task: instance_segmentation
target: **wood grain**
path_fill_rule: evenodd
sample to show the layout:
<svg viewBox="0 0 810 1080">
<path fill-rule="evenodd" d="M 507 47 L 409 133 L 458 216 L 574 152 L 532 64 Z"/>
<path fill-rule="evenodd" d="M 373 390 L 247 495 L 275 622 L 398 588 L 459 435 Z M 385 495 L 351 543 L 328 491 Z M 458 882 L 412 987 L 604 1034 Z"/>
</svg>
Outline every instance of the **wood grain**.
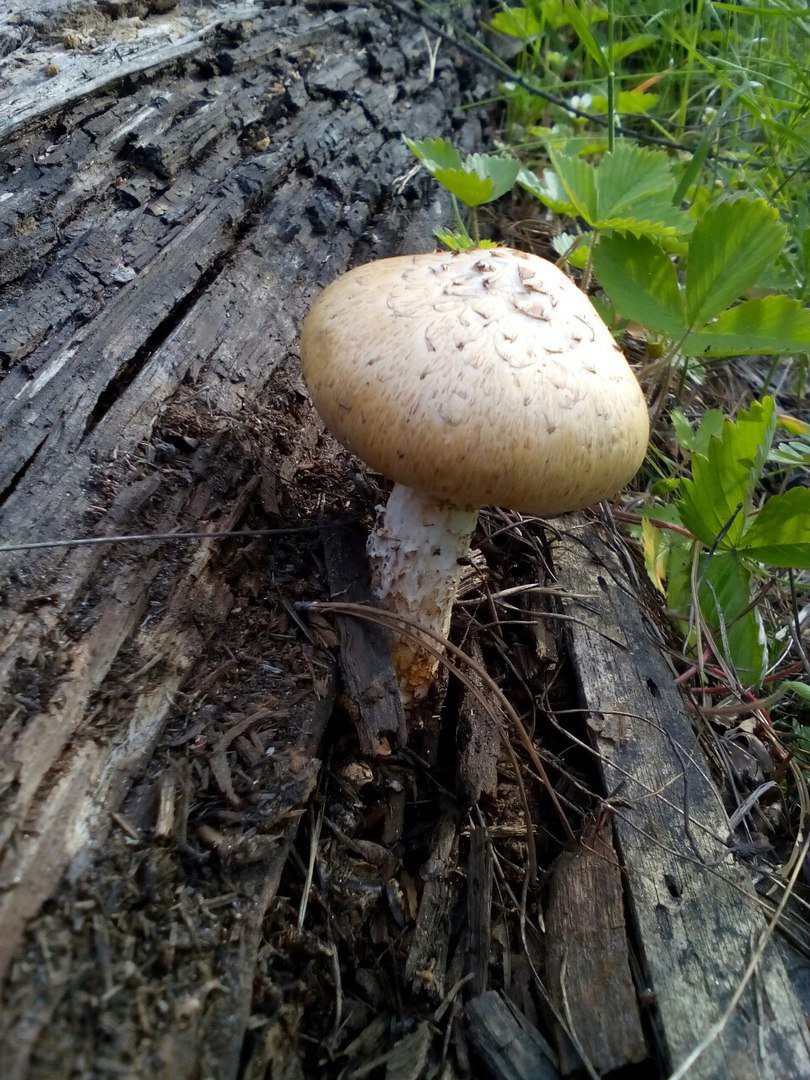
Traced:
<svg viewBox="0 0 810 1080">
<path fill-rule="evenodd" d="M 343 511 L 352 502 L 351 460 L 327 438 L 301 387 L 296 348 L 300 322 L 314 293 L 352 262 L 429 247 L 444 211 L 422 176 L 400 183 L 412 160 L 400 137 L 446 134 L 473 150 L 479 122 L 453 113 L 463 96 L 453 56 L 444 51 L 429 83 L 420 31 L 362 4 L 333 9 L 283 4 L 68 0 L 13 1 L 0 12 L 0 183 L 0 543 L 139 533 L 276 527 L 279 535 L 241 543 L 213 539 L 0 553 L 0 981 L 5 974 L 0 1042 L 11 1077 L 58 1077 L 70 1071 L 229 1077 L 267 1051 L 248 1023 L 255 994 L 272 986 L 272 973 L 261 967 L 262 925 L 303 806 L 317 781 L 319 745 L 334 690 L 331 659 L 291 618 L 301 581 L 318 586 L 316 511 Z M 259 735 L 248 728 L 218 753 L 213 748 L 229 727 L 229 708 L 238 719 L 269 715 Z M 261 815 L 251 801 L 251 775 L 273 779 Z M 287 544 L 285 529 L 311 529 Z M 188 818 L 192 802 L 210 816 Z"/>
<path fill-rule="evenodd" d="M 592 599 L 565 601 L 564 612 L 575 617 L 570 630 L 572 655 L 593 747 L 599 758 L 605 792 L 620 796 L 613 808 L 617 846 L 622 861 L 627 902 L 647 1000 L 666 1070 L 676 1069 L 720 1017 L 737 988 L 766 925 L 749 873 L 727 851 L 728 821 L 704 755 L 657 641 L 640 605 L 643 591 L 631 587 L 616 550 L 575 517 L 558 521 L 560 534 L 551 551 L 560 586 Z M 730 1076 L 744 1080 L 810 1075 L 810 1049 L 805 1020 L 776 949 L 768 947 L 746 992 L 719 1037 L 690 1068 L 690 1079 Z"/>
</svg>

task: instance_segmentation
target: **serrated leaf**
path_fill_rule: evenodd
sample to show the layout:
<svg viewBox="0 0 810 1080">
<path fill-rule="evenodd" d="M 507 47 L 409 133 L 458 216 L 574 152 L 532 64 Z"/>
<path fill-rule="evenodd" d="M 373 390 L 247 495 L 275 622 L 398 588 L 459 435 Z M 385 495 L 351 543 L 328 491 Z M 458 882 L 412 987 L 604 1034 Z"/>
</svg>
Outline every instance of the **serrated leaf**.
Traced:
<svg viewBox="0 0 810 1080">
<path fill-rule="evenodd" d="M 746 555 L 760 562 L 779 567 L 798 569 L 810 569 L 810 488 L 797 487 L 768 499 L 738 541 L 737 546 Z"/>
<path fill-rule="evenodd" d="M 549 157 L 563 189 L 579 215 L 595 229 L 629 232 L 637 236 L 673 237 L 688 232 L 692 226 L 691 219 L 672 205 L 675 183 L 668 158 L 664 154 L 623 142 L 606 154 L 598 166 L 591 166 L 582 160 L 550 146 Z"/>
<path fill-rule="evenodd" d="M 702 328 L 756 282 L 769 263 L 780 253 L 784 245 L 785 229 L 778 221 L 778 211 L 763 200 L 745 196 L 723 200 L 710 207 L 696 224 L 689 246 L 686 286 L 686 311 L 689 325 L 697 330 Z"/>
<path fill-rule="evenodd" d="M 513 185 L 518 174 L 520 167 L 516 161 L 491 155 L 474 154 L 468 156 L 460 168 L 439 168 L 431 159 L 424 159 L 424 163 L 436 180 L 465 205 L 472 207 L 493 201 L 508 191 Z"/>
<path fill-rule="evenodd" d="M 440 138 L 419 140 L 414 140 L 404 137 L 404 141 L 413 154 L 432 172 L 438 168 L 445 169 L 462 168 L 461 156 L 448 140 Z"/>
<path fill-rule="evenodd" d="M 677 339 L 685 330 L 683 305 L 675 268 L 671 259 L 648 238 L 610 234 L 601 237 L 594 251 L 593 265 L 595 273 L 601 285 L 621 315 L 672 339 Z"/>
<path fill-rule="evenodd" d="M 535 173 L 524 167 L 520 169 L 517 178 L 518 185 L 538 199 L 548 208 L 555 213 L 570 216 L 576 216 L 577 210 L 568 198 L 560 183 L 558 176 L 552 169 L 545 169 L 539 178 Z"/>
<path fill-rule="evenodd" d="M 706 455 L 708 448 L 709 440 L 721 434 L 725 418 L 721 411 L 712 409 L 705 412 L 702 417 L 697 429 L 693 429 L 680 409 L 672 409 L 671 418 L 677 441 L 681 447 L 691 453 L 696 453 Z"/>
<path fill-rule="evenodd" d="M 702 555 L 699 561 L 699 596 L 701 612 L 712 630 L 718 647 L 722 647 L 742 683 L 748 685 L 757 685 L 762 681 L 767 665 L 767 641 L 760 615 L 756 608 L 747 610 L 751 599 L 751 575 L 735 551 L 725 551 Z"/>
<path fill-rule="evenodd" d="M 597 220 L 591 224 L 598 228 L 624 228 L 638 236 L 647 233 L 676 235 L 692 228 L 690 218 L 671 204 L 676 185 L 669 158 L 661 152 L 647 149 L 628 142 L 620 142 L 613 151 L 606 154 L 597 169 Z"/>
<path fill-rule="evenodd" d="M 493 184 L 493 191 L 489 201 L 493 201 L 509 191 L 514 185 L 520 170 L 520 163 L 513 159 L 484 154 L 471 154 L 466 159 L 463 167 L 465 171 L 472 171 L 482 179 L 490 179 Z"/>
<path fill-rule="evenodd" d="M 703 544 L 729 548 L 736 546 L 744 530 L 754 488 L 759 480 L 764 462 L 770 451 L 776 426 L 776 416 L 773 398 L 766 397 L 761 403 L 753 403 L 749 410 L 740 412 L 736 422 L 725 421 L 719 436 L 709 440 L 705 454 L 694 454 L 692 462 L 692 478 L 682 481 L 682 495 L 677 505 L 682 522 Z"/>
<path fill-rule="evenodd" d="M 434 229 L 434 236 L 442 243 L 451 250 L 456 251 L 462 251 L 471 250 L 477 247 L 475 240 L 467 233 L 460 230 L 455 230 L 440 228 Z"/>
<path fill-rule="evenodd" d="M 558 178 L 561 187 L 577 214 L 592 226 L 597 216 L 597 202 L 595 178 L 595 170 L 580 158 L 567 155 L 550 145 L 548 151 L 551 163 Z"/>
<path fill-rule="evenodd" d="M 800 301 L 779 295 L 760 298 L 743 302 L 722 312 L 714 322 L 697 332 L 689 334 L 681 346 L 682 355 L 708 357 L 719 357 L 752 354 L 779 355 L 810 350 L 810 312 Z M 688 274 L 692 272 L 691 261 Z"/>
<path fill-rule="evenodd" d="M 431 171 L 434 178 L 453 195 L 466 205 L 470 207 L 474 207 L 490 201 L 494 190 L 494 182 L 488 178 L 482 178 L 472 172 L 468 172 L 463 169 L 436 169 Z"/>
<path fill-rule="evenodd" d="M 575 5 L 575 0 L 536 0 L 543 14 L 544 18 L 550 27 L 557 29 L 563 26 L 571 25 L 570 14 Z M 586 0 L 579 9 L 581 15 L 589 25 L 608 19 L 608 13 L 594 4 Z"/>
</svg>

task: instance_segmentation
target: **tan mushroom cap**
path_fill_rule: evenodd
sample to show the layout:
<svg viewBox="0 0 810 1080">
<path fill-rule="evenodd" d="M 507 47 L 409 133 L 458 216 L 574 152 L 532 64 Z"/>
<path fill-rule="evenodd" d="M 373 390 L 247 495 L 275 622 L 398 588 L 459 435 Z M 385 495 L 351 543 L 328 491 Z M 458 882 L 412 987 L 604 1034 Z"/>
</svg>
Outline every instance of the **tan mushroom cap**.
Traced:
<svg viewBox="0 0 810 1080">
<path fill-rule="evenodd" d="M 301 341 L 302 368 L 316 407 L 333 434 L 358 457 L 389 478 L 465 507 L 500 504 L 527 513 L 552 514 L 586 506 L 618 491 L 632 478 L 644 458 L 649 434 L 648 412 L 637 380 L 588 298 L 552 263 L 527 253 L 502 248 L 459 253 L 430 253 L 383 259 L 345 273 L 322 292 L 304 323 Z"/>
</svg>

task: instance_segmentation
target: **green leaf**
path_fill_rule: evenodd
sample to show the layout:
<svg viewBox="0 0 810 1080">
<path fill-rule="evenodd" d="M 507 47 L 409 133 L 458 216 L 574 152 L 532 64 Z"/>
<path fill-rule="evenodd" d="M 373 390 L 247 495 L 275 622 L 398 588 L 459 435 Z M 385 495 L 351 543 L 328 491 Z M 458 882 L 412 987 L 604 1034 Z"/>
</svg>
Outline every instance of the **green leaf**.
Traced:
<svg viewBox="0 0 810 1080">
<path fill-rule="evenodd" d="M 438 228 L 434 230 L 434 236 L 442 243 L 451 250 L 456 251 L 461 251 L 472 250 L 481 245 L 476 243 L 474 239 L 467 233 L 460 230 Z"/>
<path fill-rule="evenodd" d="M 556 29 L 568 25 L 573 25 L 571 21 L 571 13 L 575 8 L 575 0 L 535 0 L 549 26 Z M 589 25 L 606 20 L 608 16 L 607 12 L 587 0 L 577 10 L 581 17 Z"/>
<path fill-rule="evenodd" d="M 512 188 L 520 170 L 518 161 L 493 155 L 476 154 L 470 155 L 462 162 L 461 157 L 448 141 L 443 139 L 432 139 L 416 141 L 405 138 L 406 144 L 437 181 L 468 207 L 473 207 L 495 200 Z"/>
<path fill-rule="evenodd" d="M 759 480 L 764 462 L 770 451 L 776 427 L 776 414 L 773 398 L 766 397 L 761 403 L 754 402 L 748 411 L 741 411 L 736 422 L 726 421 L 719 436 L 709 439 L 706 454 L 694 454 L 692 462 L 692 478 L 682 481 L 682 495 L 678 505 L 679 514 L 685 526 L 704 544 L 728 548 L 735 547 L 744 530 L 754 488 Z"/>
<path fill-rule="evenodd" d="M 648 113 L 659 100 L 659 95 L 638 90 L 618 92 L 615 105 L 617 113 L 635 115 Z M 608 107 L 608 102 L 605 96 L 593 96 L 590 111 L 597 114 L 606 114 Z"/>
<path fill-rule="evenodd" d="M 701 555 L 699 562 L 699 596 L 701 612 L 709 625 L 718 644 L 726 654 L 742 683 L 748 685 L 755 685 L 761 682 L 767 666 L 767 642 L 760 614 L 756 609 L 745 610 L 751 602 L 751 575 L 735 552 L 727 551 Z"/>
<path fill-rule="evenodd" d="M 771 452 L 769 456 L 769 461 L 792 467 L 810 467 L 810 435 L 802 439 L 784 441 L 778 444 Z"/>
<path fill-rule="evenodd" d="M 481 154 L 472 154 L 467 157 L 464 163 L 464 170 L 473 172 L 482 179 L 489 179 L 493 185 L 493 192 L 488 201 L 493 201 L 508 192 L 514 185 L 520 170 L 520 165 L 518 161 L 493 155 Z"/>
<path fill-rule="evenodd" d="M 675 507 L 671 505 L 653 507 L 642 512 L 642 523 L 639 531 L 636 526 L 631 530 L 634 535 L 641 535 L 645 565 L 648 575 L 655 586 L 660 592 L 665 593 L 664 583 L 670 574 L 673 550 L 688 551 L 692 543 L 679 533 L 657 527 L 650 519 L 654 519 L 680 525 Z M 676 570 L 679 556 L 675 556 Z"/>
<path fill-rule="evenodd" d="M 639 34 L 614 43 L 613 52 L 613 58 L 614 66 L 619 64 L 621 60 L 634 53 L 647 48 L 651 45 L 657 44 L 660 40 L 658 36 L 653 34 Z"/>
<path fill-rule="evenodd" d="M 499 33 L 526 41 L 539 35 L 542 29 L 542 24 L 534 14 L 525 7 L 510 7 L 495 14 L 490 21 L 491 28 Z"/>
<path fill-rule="evenodd" d="M 544 170 L 540 177 L 525 167 L 520 169 L 517 178 L 518 185 L 538 199 L 548 208 L 555 213 L 570 216 L 577 216 L 577 210 L 566 195 L 555 172 L 549 169 Z"/>
<path fill-rule="evenodd" d="M 404 141 L 413 154 L 432 172 L 436 169 L 450 169 L 462 167 L 462 160 L 458 152 L 448 140 L 439 138 L 421 140 L 417 141 L 404 137 Z"/>
<path fill-rule="evenodd" d="M 682 621 L 687 620 L 690 610 L 692 601 L 691 594 L 691 583 L 692 551 L 691 544 L 673 545 L 669 552 L 667 560 L 667 606 L 670 612 Z"/>
<path fill-rule="evenodd" d="M 565 258 L 568 264 L 580 270 L 584 270 L 588 263 L 590 256 L 591 236 L 583 234 L 577 236 L 564 232 L 552 237 L 551 246 L 557 254 Z"/>
<path fill-rule="evenodd" d="M 548 151 L 551 163 L 559 180 L 561 187 L 577 214 L 590 224 L 594 224 L 597 214 L 597 202 L 595 178 L 595 170 L 580 158 L 567 155 L 550 145 Z"/>
<path fill-rule="evenodd" d="M 672 205 L 675 183 L 669 158 L 663 153 L 641 147 L 629 142 L 619 142 L 613 151 L 606 154 L 597 168 L 597 220 L 591 223 L 598 228 L 624 229 L 638 235 L 653 233 L 657 235 L 674 235 L 688 231 L 693 225 L 688 217 Z"/>
<path fill-rule="evenodd" d="M 810 569 L 810 488 L 795 487 L 780 495 L 773 496 L 767 500 L 737 543 L 738 548 L 746 555 L 764 563 L 783 568 Z"/>
<path fill-rule="evenodd" d="M 784 680 L 780 685 L 779 689 L 784 689 L 791 692 L 802 699 L 806 703 L 810 704 L 810 688 L 807 684 L 792 680 Z"/>
<path fill-rule="evenodd" d="M 568 6 L 568 21 L 576 33 L 587 53 L 604 73 L 609 72 L 609 63 L 602 49 L 597 42 L 588 25 L 587 21 L 575 3 L 571 2 Z"/>
<path fill-rule="evenodd" d="M 697 429 L 693 430 L 688 421 L 680 409 L 672 409 L 671 418 L 676 437 L 680 446 L 689 453 L 707 455 L 709 439 L 720 436 L 725 419 L 722 411 L 711 409 L 704 413 Z"/>
<path fill-rule="evenodd" d="M 724 311 L 714 321 L 697 332 L 688 335 L 681 348 L 682 355 L 716 357 L 752 354 L 775 355 L 810 351 L 810 312 L 800 301 L 780 295 L 746 301 Z"/>
<path fill-rule="evenodd" d="M 470 208 L 489 202 L 493 198 L 494 182 L 488 178 L 482 178 L 474 173 L 461 169 L 436 169 L 431 171 L 435 179 L 453 195 Z"/>
<path fill-rule="evenodd" d="M 610 234 L 601 237 L 595 248 L 593 262 L 595 275 L 621 315 L 672 339 L 677 339 L 685 330 L 683 306 L 675 268 L 671 259 L 648 238 Z"/>
<path fill-rule="evenodd" d="M 672 205 L 675 183 L 669 160 L 663 153 L 642 148 L 628 142 L 619 142 L 613 151 L 606 153 L 598 166 L 590 166 L 580 158 L 566 154 L 550 145 L 549 156 L 563 189 L 579 215 L 595 229 L 631 232 L 637 236 L 647 235 L 673 237 L 689 231 L 693 225 L 690 218 Z"/>
<path fill-rule="evenodd" d="M 686 311 L 689 325 L 697 329 L 701 328 L 756 282 L 769 263 L 776 258 L 784 246 L 786 231 L 778 219 L 778 211 L 763 200 L 743 196 L 720 201 L 710 208 L 696 224 L 689 246 L 686 286 Z"/>
</svg>

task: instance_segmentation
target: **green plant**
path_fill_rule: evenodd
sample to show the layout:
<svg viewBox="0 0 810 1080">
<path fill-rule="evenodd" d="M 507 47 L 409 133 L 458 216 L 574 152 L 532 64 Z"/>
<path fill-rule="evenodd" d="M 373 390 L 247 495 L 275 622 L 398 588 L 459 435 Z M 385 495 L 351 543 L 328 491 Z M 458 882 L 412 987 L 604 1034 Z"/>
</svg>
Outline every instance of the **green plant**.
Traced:
<svg viewBox="0 0 810 1080">
<path fill-rule="evenodd" d="M 691 454 L 691 475 L 663 486 L 677 497 L 669 504 L 644 510 L 641 531 L 648 574 L 667 599 L 668 608 L 683 625 L 687 644 L 700 654 L 705 647 L 726 660 L 742 685 L 757 686 L 766 674 L 770 644 L 761 604 L 762 588 L 777 570 L 810 570 L 810 489 L 798 486 L 759 501 L 759 489 L 767 461 L 773 458 L 777 418 L 774 401 L 767 397 L 740 414 L 734 423 L 712 409 L 694 431 L 680 414 L 674 429 L 683 449 Z"/>
<path fill-rule="evenodd" d="M 776 209 L 762 199 L 740 194 L 722 198 L 702 212 L 699 220 L 677 207 L 678 185 L 671 163 L 664 154 L 621 141 L 595 165 L 549 146 L 551 169 L 541 180 L 510 158 L 473 154 L 464 161 L 447 140 L 435 139 L 407 143 L 425 167 L 459 201 L 472 208 L 501 197 L 517 183 L 553 211 L 583 220 L 590 230 L 579 246 L 588 252 L 586 278 L 592 265 L 618 316 L 632 320 L 666 343 L 666 362 L 681 358 L 698 357 L 704 360 L 750 353 L 773 355 L 810 351 L 810 314 L 799 299 L 780 293 L 736 301 L 758 283 L 784 250 L 787 234 Z M 439 230 L 437 236 L 451 247 L 470 247 L 480 243 L 475 216 L 472 237 L 459 216 L 457 231 Z"/>
<path fill-rule="evenodd" d="M 519 165 L 516 161 L 491 155 L 479 154 L 468 155 L 464 161 L 449 141 L 443 139 L 411 140 L 406 138 L 405 142 L 421 163 L 451 195 L 457 222 L 457 230 L 436 229 L 437 238 L 453 250 L 465 250 L 480 246 L 495 246 L 490 242 L 480 240 L 476 207 L 498 199 L 513 187 L 519 171 Z M 459 201 L 471 210 L 472 236 L 461 216 L 458 207 Z"/>
</svg>

